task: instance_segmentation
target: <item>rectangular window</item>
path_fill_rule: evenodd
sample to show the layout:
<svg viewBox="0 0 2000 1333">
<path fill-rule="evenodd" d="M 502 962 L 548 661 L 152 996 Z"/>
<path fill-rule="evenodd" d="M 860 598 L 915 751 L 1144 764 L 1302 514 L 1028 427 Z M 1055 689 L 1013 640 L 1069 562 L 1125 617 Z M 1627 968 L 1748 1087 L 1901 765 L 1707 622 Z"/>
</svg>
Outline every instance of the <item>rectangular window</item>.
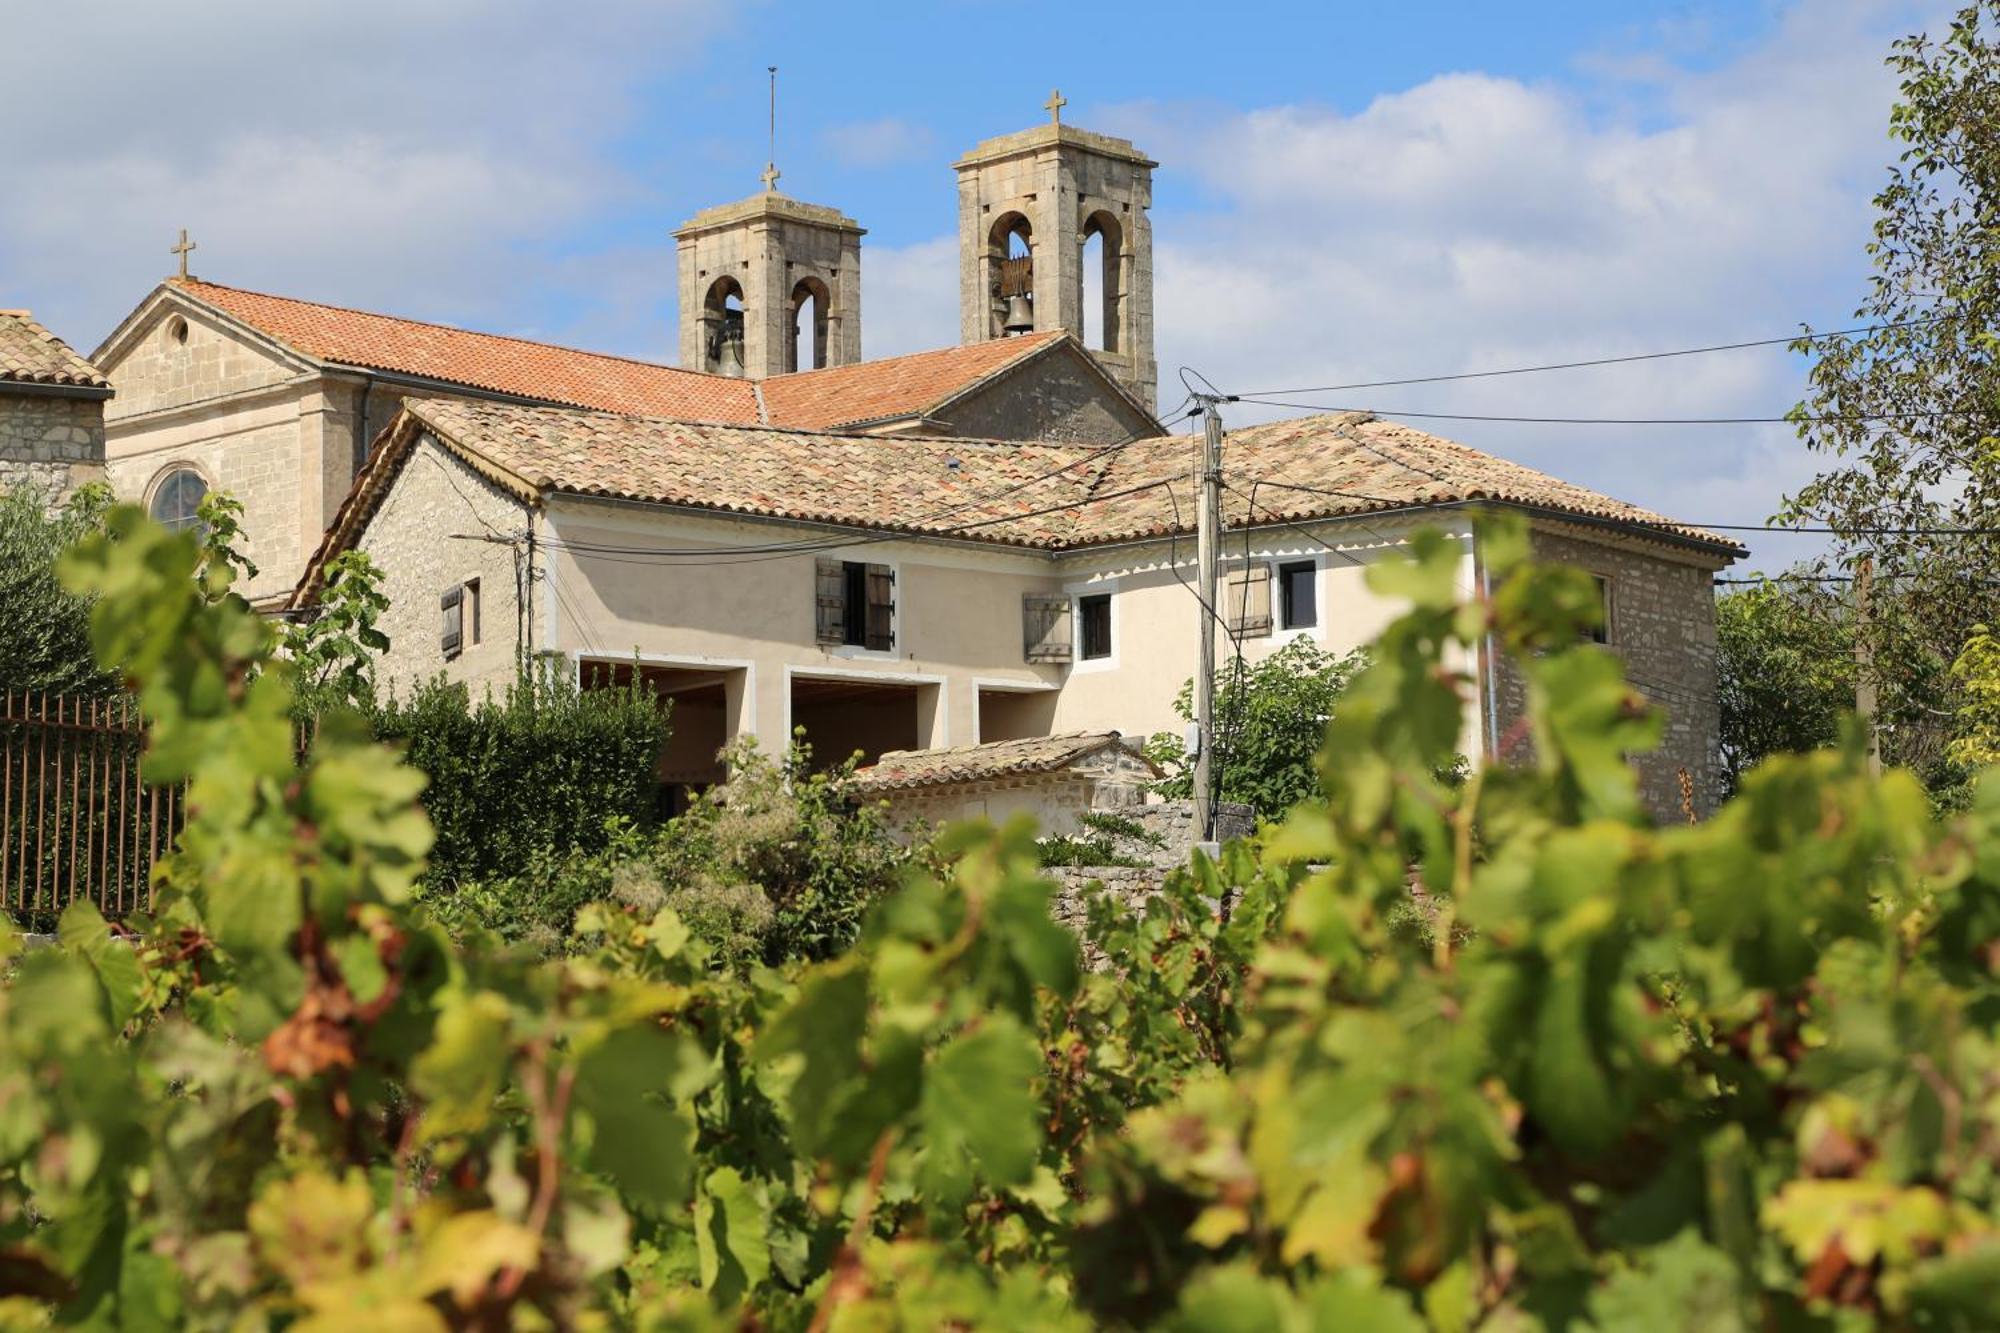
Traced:
<svg viewBox="0 0 2000 1333">
<path fill-rule="evenodd" d="M 480 579 L 474 578 L 465 581 L 463 596 L 463 621 L 465 642 L 470 645 L 478 645 L 481 641 L 481 596 Z"/>
<path fill-rule="evenodd" d="M 886 565 L 823 559 L 816 560 L 816 638 L 821 644 L 860 647 L 875 651 L 892 651 L 895 645 L 895 571 Z"/>
<path fill-rule="evenodd" d="M 1317 623 L 1316 581 L 1317 565 L 1312 561 L 1283 563 L 1279 567 L 1282 628 L 1289 630 L 1315 627 Z"/>
<path fill-rule="evenodd" d="M 1597 625 L 1585 631 L 1583 638 L 1590 642 L 1607 645 L 1613 642 L 1612 628 L 1615 605 L 1611 580 L 1607 576 L 1593 574 L 1599 614 Z"/>
<path fill-rule="evenodd" d="M 455 585 L 441 594 L 441 647 L 444 657 L 449 661 L 460 654 L 463 643 L 463 585 Z"/>
<path fill-rule="evenodd" d="M 1111 594 L 1095 594 L 1078 598 L 1078 617 L 1081 627 L 1080 657 L 1084 660 L 1098 660 L 1110 658 L 1112 650 Z"/>
</svg>

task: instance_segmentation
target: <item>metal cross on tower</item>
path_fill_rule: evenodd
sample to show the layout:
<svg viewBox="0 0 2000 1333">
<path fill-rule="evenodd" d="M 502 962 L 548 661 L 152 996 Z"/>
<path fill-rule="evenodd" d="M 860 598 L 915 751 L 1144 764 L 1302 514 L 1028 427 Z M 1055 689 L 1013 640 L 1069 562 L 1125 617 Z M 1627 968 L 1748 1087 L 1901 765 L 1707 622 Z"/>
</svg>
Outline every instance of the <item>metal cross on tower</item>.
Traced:
<svg viewBox="0 0 2000 1333">
<path fill-rule="evenodd" d="M 189 277 L 188 254 L 199 246 L 188 238 L 187 228 L 180 228 L 178 244 L 170 248 L 170 253 L 177 255 L 179 260 L 179 278 L 184 280 Z"/>
</svg>

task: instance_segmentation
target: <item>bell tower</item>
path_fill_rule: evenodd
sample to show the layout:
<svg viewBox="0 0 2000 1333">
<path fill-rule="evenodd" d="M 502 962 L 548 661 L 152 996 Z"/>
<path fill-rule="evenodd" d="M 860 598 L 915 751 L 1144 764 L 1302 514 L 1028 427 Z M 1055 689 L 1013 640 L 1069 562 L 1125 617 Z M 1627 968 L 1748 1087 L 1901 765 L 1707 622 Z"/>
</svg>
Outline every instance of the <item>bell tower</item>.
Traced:
<svg viewBox="0 0 2000 1333">
<path fill-rule="evenodd" d="M 795 200 L 776 191 L 777 170 L 767 167 L 764 191 L 738 202 L 703 210 L 676 230 L 680 316 L 680 363 L 683 368 L 753 378 L 854 363 L 861 359 L 860 290 L 860 225 L 837 210 Z"/>
<path fill-rule="evenodd" d="M 1131 389 L 1151 410 L 1156 403 L 1150 210 L 1152 171 L 1157 165 L 1130 142 L 1065 125 L 1060 119 L 1065 100 L 1058 91 L 1049 100 L 1050 123 L 981 142 L 955 164 L 959 196 L 961 342 L 967 344 L 1047 329 L 1067 329 L 1088 347 L 1108 373 Z"/>
</svg>

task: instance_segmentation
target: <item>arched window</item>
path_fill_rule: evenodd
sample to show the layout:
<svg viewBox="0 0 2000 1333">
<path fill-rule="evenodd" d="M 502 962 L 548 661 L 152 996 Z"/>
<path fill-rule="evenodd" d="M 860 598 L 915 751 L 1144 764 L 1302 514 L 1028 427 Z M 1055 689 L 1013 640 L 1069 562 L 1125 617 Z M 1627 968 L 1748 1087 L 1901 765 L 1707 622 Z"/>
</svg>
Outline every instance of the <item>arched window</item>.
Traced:
<svg viewBox="0 0 2000 1333">
<path fill-rule="evenodd" d="M 1017 212 L 1009 212 L 995 221 L 989 233 L 987 258 L 991 269 L 994 310 L 993 336 L 1005 336 L 1027 332 L 1033 329 L 1033 293 L 1034 289 L 1032 229 L 1027 217 Z"/>
<path fill-rule="evenodd" d="M 176 532 L 199 525 L 199 505 L 209 490 L 207 484 L 192 467 L 180 466 L 170 470 L 156 486 L 149 508 L 150 516 L 169 530 Z"/>
<path fill-rule="evenodd" d="M 794 323 L 792 340 L 786 367 L 791 370 L 819 369 L 827 366 L 830 293 L 826 285 L 817 278 L 806 278 L 797 283 L 791 295 Z"/>
<path fill-rule="evenodd" d="M 734 278 L 725 276 L 717 279 L 710 287 L 704 303 L 703 318 L 704 369 L 712 373 L 741 376 L 745 373 L 744 350 L 745 321 L 742 288 Z"/>
<path fill-rule="evenodd" d="M 1122 324 L 1122 230 L 1116 218 L 1104 211 L 1087 218 L 1083 229 L 1082 282 L 1082 305 L 1085 345 L 1095 349 L 1118 352 L 1124 342 Z"/>
</svg>

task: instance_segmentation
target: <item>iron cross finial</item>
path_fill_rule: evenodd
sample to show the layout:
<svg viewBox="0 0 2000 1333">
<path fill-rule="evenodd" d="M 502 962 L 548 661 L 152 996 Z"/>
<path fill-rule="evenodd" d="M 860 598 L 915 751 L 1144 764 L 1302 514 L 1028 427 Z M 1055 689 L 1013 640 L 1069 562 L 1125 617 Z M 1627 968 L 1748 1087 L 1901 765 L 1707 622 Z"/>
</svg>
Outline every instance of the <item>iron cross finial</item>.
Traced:
<svg viewBox="0 0 2000 1333">
<path fill-rule="evenodd" d="M 1061 125 L 1061 109 L 1068 104 L 1068 100 L 1062 96 L 1059 89 L 1052 90 L 1050 98 L 1044 105 L 1051 115 L 1053 124 Z"/>
<path fill-rule="evenodd" d="M 178 244 L 170 248 L 170 253 L 179 256 L 179 278 L 184 280 L 189 277 L 188 254 L 199 246 L 190 240 L 186 228 L 180 228 Z"/>
</svg>

